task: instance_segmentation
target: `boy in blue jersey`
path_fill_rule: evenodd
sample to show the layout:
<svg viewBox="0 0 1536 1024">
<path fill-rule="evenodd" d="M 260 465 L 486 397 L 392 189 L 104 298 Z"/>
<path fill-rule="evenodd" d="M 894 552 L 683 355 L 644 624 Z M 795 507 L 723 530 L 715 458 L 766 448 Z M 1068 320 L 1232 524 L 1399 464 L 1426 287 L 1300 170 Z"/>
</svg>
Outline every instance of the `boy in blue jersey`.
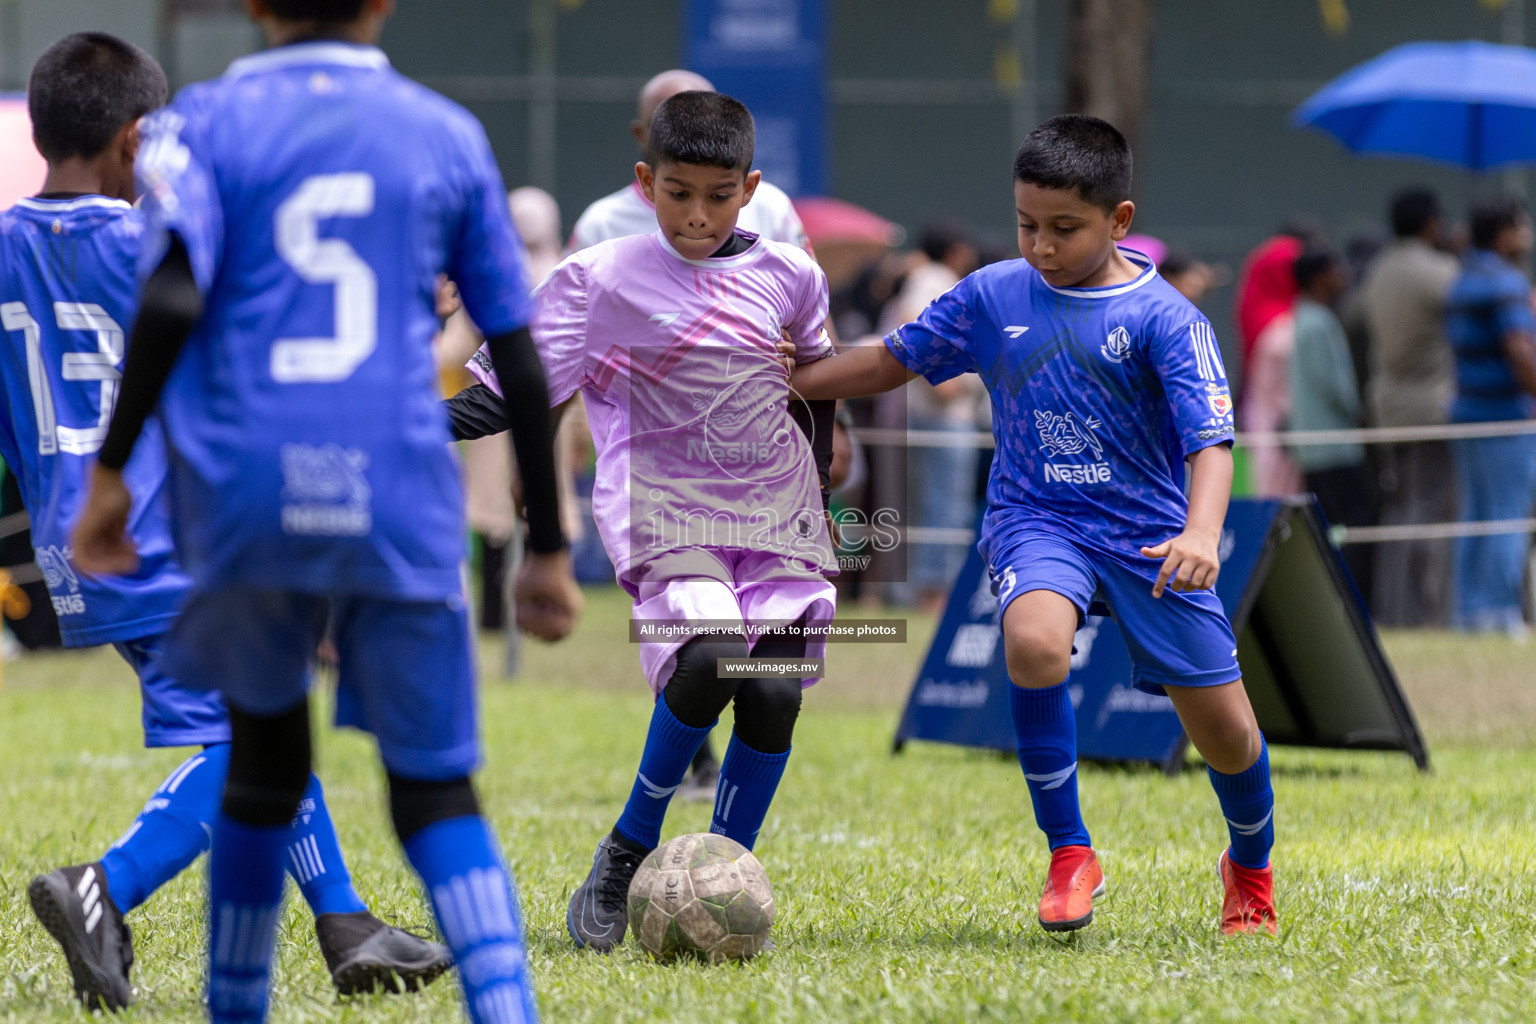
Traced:
<svg viewBox="0 0 1536 1024">
<path fill-rule="evenodd" d="M 140 676 L 146 746 L 203 746 L 161 784 L 127 832 L 95 863 L 65 867 L 34 879 L 28 890 L 34 912 L 64 948 L 78 995 L 87 1006 L 119 1009 L 129 1004 L 132 943 L 124 916 L 207 849 L 229 760 L 229 722 L 221 699 L 207 688 L 188 686 L 166 670 L 164 636 L 190 585 L 172 550 L 164 488 L 167 466 L 157 424 L 123 472 L 136 510 L 130 530 L 142 556 L 137 571 L 121 579 L 98 579 L 76 571 L 66 533 L 83 499 L 89 466 L 104 440 L 124 357 L 124 327 L 136 317 L 135 267 L 144 221 L 130 206 L 139 117 L 166 101 L 164 73 L 147 54 L 111 36 L 93 33 L 68 36 L 45 51 L 32 70 L 28 99 L 35 141 L 50 166 L 42 192 L 0 215 L 0 323 L 12 343 L 0 348 L 0 454 L 18 478 L 64 642 L 71 647 L 112 643 Z M 351 884 L 317 778 L 309 777 L 302 811 L 291 820 L 285 854 L 287 865 L 315 913 L 318 940 L 339 990 L 352 993 L 397 974 L 412 989 L 448 969 L 448 950 L 384 925 L 367 911 Z"/>
<path fill-rule="evenodd" d="M 999 601 L 1018 751 L 1039 824 L 1053 852 L 1038 917 L 1048 931 L 1086 927 L 1105 880 L 1077 805 L 1075 712 L 1066 686 L 1074 635 L 1092 603 L 1104 603 L 1119 624 L 1132 654 L 1135 686 L 1170 697 L 1193 743 L 1205 759 L 1232 839 L 1218 861 L 1224 892 L 1221 926 L 1228 933 L 1276 929 L 1269 855 L 1274 833 L 1267 751 L 1241 682 L 1232 632 L 1215 594 L 1219 542 L 1231 485 L 1232 401 L 1211 326 L 1140 254 L 1118 248 L 1132 221 L 1130 151 L 1119 131 L 1097 118 L 1062 114 L 1031 131 L 1017 154 L 1014 171 L 1021 262 L 1001 262 L 974 273 L 876 346 L 797 368 L 791 384 L 806 399 L 851 397 L 891 390 L 920 375 L 936 384 L 968 371 L 981 374 L 992 395 L 997 446 L 979 548 L 986 557 Z"/>
<path fill-rule="evenodd" d="M 148 121 L 137 167 L 147 219 L 141 306 L 119 399 L 75 534 L 77 563 L 87 571 L 121 573 L 136 561 L 124 524 L 133 507 L 122 471 L 147 415 L 158 405 L 169 446 L 176 546 L 194 586 L 172 632 L 172 666 L 219 685 L 230 711 L 231 760 L 210 856 L 209 1014 L 216 1023 L 266 1019 L 274 925 L 282 895 L 283 830 L 300 802 L 311 759 L 307 661 L 328 606 L 340 659 L 336 718 L 374 733 L 386 768 L 392 820 L 458 965 L 469 1015 L 478 1024 L 530 1021 L 537 1017 L 513 886 L 469 779 L 479 759 L 471 640 L 459 573 L 464 553 L 461 484 L 436 392 L 431 352 L 436 275 L 447 272 L 485 335 L 502 386 L 528 504 L 530 555 L 518 580 L 519 626 L 549 640 L 568 632 L 579 600 L 559 529 L 547 388 L 530 335 L 522 256 L 484 129 L 464 110 L 395 73 L 375 42 L 392 7 L 390 0 L 246 0 L 272 48 L 235 62 L 220 79 L 190 87 Z"/>
</svg>

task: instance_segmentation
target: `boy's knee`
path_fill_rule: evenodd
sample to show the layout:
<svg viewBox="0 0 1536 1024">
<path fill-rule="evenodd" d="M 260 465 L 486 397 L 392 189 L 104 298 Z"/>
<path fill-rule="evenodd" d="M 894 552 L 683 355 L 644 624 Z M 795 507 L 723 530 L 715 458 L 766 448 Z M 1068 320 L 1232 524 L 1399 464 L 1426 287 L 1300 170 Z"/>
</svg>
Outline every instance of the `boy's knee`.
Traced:
<svg viewBox="0 0 1536 1024">
<path fill-rule="evenodd" d="M 1005 634 L 1005 657 L 1010 680 L 1016 685 L 1028 688 L 1042 688 L 1056 685 L 1066 680 L 1071 668 L 1071 646 L 1069 642 L 1064 646 L 1044 630 L 1036 630 L 1023 626 Z"/>
<path fill-rule="evenodd" d="M 229 711 L 232 734 L 222 808 L 232 819 L 251 826 L 272 827 L 288 824 L 296 813 L 310 780 L 312 756 L 307 699 L 287 711 L 274 716 L 254 716 L 231 707 Z"/>
<path fill-rule="evenodd" d="M 739 681 L 718 676 L 719 659 L 745 659 L 748 655 L 748 647 L 744 637 L 694 637 L 680 647 L 676 655 L 674 670 L 662 692 L 662 698 L 673 715 L 683 724 L 692 728 L 703 728 L 712 725 L 736 694 Z"/>
<path fill-rule="evenodd" d="M 1223 774 L 1237 774 L 1252 766 L 1262 754 L 1263 742 L 1260 732 L 1251 721 L 1234 718 L 1207 729 L 1207 733 L 1197 748 L 1208 765 Z"/>
<path fill-rule="evenodd" d="M 804 690 L 799 678 L 772 677 L 743 680 L 737 690 L 735 701 L 735 733 L 750 749 L 767 754 L 781 753 L 791 747 L 793 727 L 800 711 Z"/>
</svg>

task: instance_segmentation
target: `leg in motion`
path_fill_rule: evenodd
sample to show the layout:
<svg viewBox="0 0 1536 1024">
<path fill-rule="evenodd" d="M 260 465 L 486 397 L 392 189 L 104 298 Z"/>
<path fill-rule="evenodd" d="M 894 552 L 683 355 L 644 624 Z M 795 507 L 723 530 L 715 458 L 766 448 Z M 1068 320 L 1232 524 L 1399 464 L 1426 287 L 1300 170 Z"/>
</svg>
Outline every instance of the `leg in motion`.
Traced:
<svg viewBox="0 0 1536 1024">
<path fill-rule="evenodd" d="M 1007 603 L 1002 622 L 1010 681 L 1010 705 L 1018 746 L 1018 757 L 1028 786 L 1038 826 L 1046 835 L 1053 856 L 1039 907 L 1039 921 L 1047 931 L 1079 930 L 1092 922 L 1093 899 L 1106 890 L 1105 879 L 1080 812 L 1077 787 L 1076 721 L 1067 685 L 1073 640 L 1080 614 L 1073 601 L 1053 591 L 1031 590 Z"/>
<path fill-rule="evenodd" d="M 658 845 L 665 812 L 699 746 L 735 693 L 736 681 L 718 678 L 717 660 L 744 657 L 748 648 L 743 638 L 694 637 L 678 649 L 674 669 L 656 704 L 637 775 L 628 801 L 613 831 L 600 842 L 588 876 L 572 895 L 567 918 L 568 930 L 579 947 L 608 951 L 623 941 L 627 920 L 628 885 L 644 856 Z"/>
<path fill-rule="evenodd" d="M 1270 780 L 1268 752 L 1241 680 L 1212 687 L 1166 687 L 1189 737 L 1207 763 L 1208 773 L 1229 829 L 1230 845 L 1218 861 L 1224 892 L 1221 928 L 1229 934 L 1264 930 L 1272 934 L 1277 930 L 1270 853 L 1274 840 L 1274 798 Z"/>
<path fill-rule="evenodd" d="M 752 850 L 790 756 L 793 730 L 800 710 L 803 692 L 801 677 L 772 676 L 745 680 L 739 685 L 734 700 L 735 724 L 718 782 L 711 831 L 731 838 Z M 797 658 L 805 657 L 804 617 L 794 635 L 768 634 L 759 639 L 750 653 L 754 659 Z"/>
</svg>

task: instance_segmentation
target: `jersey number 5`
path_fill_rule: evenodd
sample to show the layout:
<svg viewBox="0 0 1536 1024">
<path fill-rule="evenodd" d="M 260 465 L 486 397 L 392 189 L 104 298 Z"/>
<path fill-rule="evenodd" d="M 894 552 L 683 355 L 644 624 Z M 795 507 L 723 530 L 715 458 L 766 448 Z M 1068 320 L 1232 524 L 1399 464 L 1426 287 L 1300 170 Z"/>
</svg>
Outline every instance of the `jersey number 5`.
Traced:
<svg viewBox="0 0 1536 1024">
<path fill-rule="evenodd" d="M 29 381 L 38 433 L 39 454 L 52 455 L 62 451 L 69 454 L 86 455 L 97 451 L 104 441 L 117 397 L 121 373 L 118 368 L 124 354 L 124 331 L 101 306 L 92 303 L 54 302 L 55 319 L 59 329 L 94 331 L 97 338 L 98 352 L 68 352 L 63 354 L 61 374 L 64 381 L 100 381 L 99 415 L 95 427 L 77 428 L 59 425 L 43 361 L 40 326 L 22 302 L 0 304 L 0 325 L 8 332 L 20 331 L 24 338 Z"/>
<path fill-rule="evenodd" d="M 308 284 L 330 284 L 334 289 L 334 334 L 327 338 L 288 338 L 276 340 L 270 352 L 270 372 L 279 383 L 336 382 L 347 379 L 377 346 L 377 276 L 345 239 L 318 237 L 318 221 L 329 218 L 366 216 L 374 210 L 375 180 L 367 173 L 340 173 L 308 177 L 278 208 L 275 215 L 275 244 L 278 255 Z"/>
</svg>

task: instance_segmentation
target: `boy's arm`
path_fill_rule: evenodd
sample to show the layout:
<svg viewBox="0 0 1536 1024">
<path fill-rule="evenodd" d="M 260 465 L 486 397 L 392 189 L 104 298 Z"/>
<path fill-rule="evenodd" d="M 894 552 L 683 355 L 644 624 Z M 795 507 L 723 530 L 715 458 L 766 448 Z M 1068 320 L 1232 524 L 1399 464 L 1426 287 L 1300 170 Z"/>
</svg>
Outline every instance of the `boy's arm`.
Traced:
<svg viewBox="0 0 1536 1024">
<path fill-rule="evenodd" d="M 796 368 L 790 378 L 792 394 L 807 401 L 859 397 L 890 391 L 919 376 L 905 367 L 889 351 L 886 345 L 882 343 L 848 349 L 829 357 Z"/>
<path fill-rule="evenodd" d="M 1153 597 L 1161 597 L 1166 585 L 1177 591 L 1211 589 L 1215 584 L 1220 571 L 1219 546 L 1232 486 L 1233 462 L 1231 450 L 1227 444 L 1219 443 L 1192 453 L 1187 459 L 1190 466 L 1190 490 L 1185 528 L 1178 536 L 1153 547 L 1142 547 L 1141 552 L 1145 557 L 1164 559 L 1152 592 Z"/>
</svg>

